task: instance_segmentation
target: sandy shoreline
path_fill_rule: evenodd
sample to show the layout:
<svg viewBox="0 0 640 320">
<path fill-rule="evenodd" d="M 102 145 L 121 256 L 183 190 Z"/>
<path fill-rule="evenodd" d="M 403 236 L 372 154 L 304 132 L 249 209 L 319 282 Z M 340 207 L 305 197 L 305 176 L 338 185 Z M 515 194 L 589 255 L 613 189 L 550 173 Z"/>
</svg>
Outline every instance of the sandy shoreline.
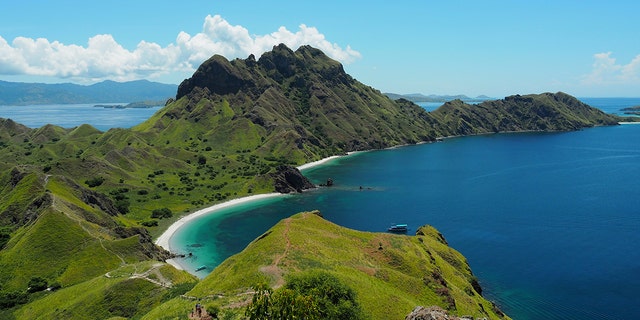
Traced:
<svg viewBox="0 0 640 320">
<path fill-rule="evenodd" d="M 243 197 L 231 200 L 208 207 L 199 210 L 182 217 L 169 226 L 155 241 L 155 244 L 163 248 L 168 251 L 172 252 L 170 245 L 170 239 L 177 231 L 181 227 L 188 222 L 204 215 L 212 214 L 219 210 L 240 204 L 241 204 L 261 199 L 284 195 L 279 193 L 270 193 L 266 194 L 261 194 Z M 340 156 L 332 156 L 320 160 L 302 165 L 298 167 L 298 170 L 308 169 L 325 163 Z M 181 270 L 186 269 L 175 259 L 168 259 L 166 262 Z"/>
<path fill-rule="evenodd" d="M 317 161 L 308 163 L 297 167 L 298 170 L 303 170 L 320 165 L 325 163 L 329 161 L 343 156 L 332 156 Z"/>
</svg>

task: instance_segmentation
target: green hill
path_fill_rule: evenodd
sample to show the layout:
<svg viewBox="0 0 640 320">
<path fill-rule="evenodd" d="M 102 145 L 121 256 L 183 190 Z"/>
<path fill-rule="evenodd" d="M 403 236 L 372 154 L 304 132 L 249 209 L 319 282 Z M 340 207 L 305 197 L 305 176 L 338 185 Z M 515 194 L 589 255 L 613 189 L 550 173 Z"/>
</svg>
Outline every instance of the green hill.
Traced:
<svg viewBox="0 0 640 320">
<path fill-rule="evenodd" d="M 418 305 L 441 305 L 453 314 L 469 315 L 475 318 L 501 319 L 506 318 L 495 306 L 480 296 L 481 290 L 464 257 L 448 246 L 441 234 L 429 225 L 419 228 L 416 236 L 361 232 L 340 227 L 321 218 L 318 211 L 297 214 L 280 222 L 250 244 L 244 251 L 229 258 L 190 291 L 184 297 L 173 299 L 148 314 L 144 319 L 170 319 L 182 317 L 190 308 L 193 298 L 225 314 L 239 313 L 238 309 L 251 301 L 252 285 L 265 282 L 276 288 L 284 285 L 288 277 L 316 270 L 327 272 L 355 291 L 357 300 L 367 319 L 402 319 Z"/>
<path fill-rule="evenodd" d="M 179 86 L 176 97 L 147 121 L 131 129 L 113 129 L 102 132 L 88 125 L 67 129 L 51 125 L 32 130 L 9 119 L 0 119 L 0 311 L 0 317 L 34 317 L 27 311 L 32 309 L 50 317 L 57 310 L 76 310 L 69 314 L 84 318 L 76 308 L 94 299 L 89 294 L 72 299 L 60 298 L 92 282 L 100 295 L 110 291 L 114 301 L 120 298 L 108 288 L 116 284 L 132 289 L 140 284 L 141 292 L 161 292 L 159 296 L 186 289 L 180 286 L 168 288 L 151 281 L 128 280 L 123 284 L 101 279 L 108 273 L 167 258 L 168 253 L 152 244 L 152 237 L 158 235 L 182 214 L 218 202 L 251 194 L 273 192 L 287 181 L 283 176 L 295 171 L 292 166 L 351 151 L 374 149 L 434 140 L 440 137 L 512 131 L 575 130 L 584 127 L 615 124 L 622 119 L 598 111 L 563 93 L 516 96 L 474 105 L 452 100 L 431 114 L 408 100 L 391 100 L 378 91 L 357 81 L 345 73 L 341 65 L 314 48 L 303 46 L 294 52 L 281 44 L 257 60 L 252 56 L 231 61 L 217 55 L 203 63 L 193 75 Z M 368 297 L 361 287 L 365 278 L 350 278 L 340 269 L 331 269 L 323 259 L 293 261 L 301 271 L 306 267 L 326 269 L 356 290 L 363 306 L 371 306 L 370 302 L 383 291 L 398 292 L 398 298 L 383 296 L 402 305 L 402 312 L 418 303 L 434 303 L 452 310 L 476 314 L 477 308 L 468 306 L 459 291 L 466 288 L 449 267 L 438 265 L 443 279 L 434 279 L 433 269 L 426 269 L 422 286 L 415 282 L 415 259 L 423 259 L 424 254 L 391 256 L 397 267 L 394 272 L 381 264 L 379 277 L 405 278 L 415 285 L 413 295 L 406 294 L 407 287 L 398 281 L 376 282 L 376 296 Z M 138 317 L 144 313 L 170 309 L 177 300 L 160 305 L 164 298 L 147 300 L 137 297 L 126 313 L 100 311 L 98 318 L 114 316 Z M 197 285 L 191 293 L 202 296 L 211 290 L 234 290 L 250 286 L 216 281 L 212 275 Z M 411 237 L 398 238 L 381 235 L 361 235 L 342 230 L 355 239 L 370 237 L 383 240 L 383 248 L 390 248 L 398 241 L 421 241 Z M 247 268 L 234 265 L 233 258 L 221 266 L 220 272 L 231 269 L 252 279 L 269 279 Z M 463 278 L 470 276 L 466 264 L 456 263 Z M 441 293 L 437 298 L 424 289 L 433 285 Z M 41 292 L 43 285 L 62 289 L 52 293 Z M 322 234 L 308 239 L 323 243 Z M 345 257 L 358 245 L 346 246 Z M 483 304 L 486 312 L 492 315 L 491 306 Z M 299 190 L 297 185 L 282 190 Z M 373 266 L 380 261 L 366 260 Z"/>
</svg>

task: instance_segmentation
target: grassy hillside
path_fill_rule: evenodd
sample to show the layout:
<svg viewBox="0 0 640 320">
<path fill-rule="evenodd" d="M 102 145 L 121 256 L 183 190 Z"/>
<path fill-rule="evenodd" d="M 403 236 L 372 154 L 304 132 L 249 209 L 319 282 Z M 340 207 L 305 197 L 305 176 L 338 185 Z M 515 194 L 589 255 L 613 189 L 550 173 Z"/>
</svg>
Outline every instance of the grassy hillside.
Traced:
<svg viewBox="0 0 640 320">
<path fill-rule="evenodd" d="M 242 252 L 229 258 L 186 294 L 211 307 L 220 309 L 221 313 L 242 314 L 242 307 L 251 301 L 252 286 L 263 282 L 275 287 L 283 286 L 289 276 L 316 270 L 328 272 L 354 290 L 367 319 L 402 319 L 418 305 L 439 305 L 456 315 L 471 315 L 475 318 L 501 319 L 506 318 L 494 305 L 481 297 L 478 284 L 465 259 L 461 254 L 447 246 L 446 241 L 435 229 L 429 226 L 420 227 L 415 237 L 382 233 L 361 232 L 340 227 L 321 218 L 318 212 L 308 212 L 295 215 L 280 222 L 254 241 Z M 187 314 L 191 306 L 191 301 L 184 298 L 175 298 L 146 315 L 145 319 L 172 319 Z"/>
<path fill-rule="evenodd" d="M 197 278 L 182 272 L 178 272 L 172 267 L 162 263 L 145 262 L 120 267 L 106 274 L 92 278 L 80 284 L 53 292 L 44 293 L 39 299 L 17 310 L 13 315 L 17 319 L 108 319 L 113 317 L 132 318 L 138 318 L 163 302 L 175 298 L 193 286 Z"/>
<path fill-rule="evenodd" d="M 465 135 L 504 132 L 531 131 L 565 131 L 600 125 L 615 125 L 622 119 L 616 116 L 610 115 L 589 106 L 569 95 L 560 92 L 555 94 L 547 93 L 535 95 L 511 96 L 502 100 L 486 101 L 476 105 L 467 104 L 459 100 L 448 102 L 430 114 L 437 120 L 436 128 L 451 135 Z"/>
</svg>

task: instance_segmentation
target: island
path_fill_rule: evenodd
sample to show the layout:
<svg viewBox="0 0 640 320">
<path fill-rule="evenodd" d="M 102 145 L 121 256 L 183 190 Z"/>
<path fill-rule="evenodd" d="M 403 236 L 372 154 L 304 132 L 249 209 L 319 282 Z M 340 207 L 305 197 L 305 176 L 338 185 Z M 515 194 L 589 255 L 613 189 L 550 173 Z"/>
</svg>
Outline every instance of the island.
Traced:
<svg viewBox="0 0 640 320">
<path fill-rule="evenodd" d="M 453 99 L 431 113 L 405 98 L 393 100 L 377 90 L 356 80 L 345 72 L 342 65 L 315 48 L 305 45 L 294 51 L 282 44 L 258 58 L 254 56 L 230 61 L 219 55 L 212 56 L 179 85 L 175 98 L 144 122 L 130 129 L 114 129 L 102 132 L 87 124 L 65 129 L 51 124 L 33 130 L 10 119 L 0 119 L 0 250 L 0 318 L 131 318 L 154 319 L 159 316 L 184 319 L 196 303 L 205 303 L 207 312 L 230 318 L 241 318 L 256 305 L 245 303 L 273 295 L 288 294 L 302 302 L 309 301 L 309 293 L 297 287 L 279 292 L 301 278 L 344 291 L 341 299 L 358 317 L 379 319 L 382 311 L 400 318 L 420 306 L 437 306 L 456 316 L 471 315 L 493 319 L 509 318 L 482 296 L 482 290 L 465 261 L 433 227 L 419 227 L 415 235 L 397 235 L 384 232 L 363 234 L 334 225 L 312 211 L 292 216 L 253 241 L 246 249 L 261 259 L 248 259 L 246 255 L 227 259 L 202 280 L 165 262 L 176 255 L 152 241 L 183 216 L 206 207 L 247 196 L 280 192 L 295 194 L 311 187 L 294 167 L 351 152 L 436 141 L 444 137 L 523 131 L 566 131 L 595 126 L 616 125 L 622 118 L 599 111 L 562 92 L 512 96 L 475 104 Z M 332 238 L 344 245 L 339 252 L 330 250 Z M 345 256 L 362 260 L 343 269 Z M 325 273 L 317 274 L 306 266 L 325 265 Z"/>
<path fill-rule="evenodd" d="M 135 108 L 151 108 L 160 106 L 164 106 L 167 102 L 167 100 L 148 100 L 146 101 L 142 101 L 129 103 L 125 105 L 117 104 L 110 104 L 104 105 L 102 104 L 94 105 L 94 107 L 101 108 L 112 108 L 116 109 Z"/>
<path fill-rule="evenodd" d="M 621 109 L 624 113 L 624 114 L 635 115 L 640 115 L 640 106 L 632 106 L 634 107 L 630 107 Z"/>
</svg>

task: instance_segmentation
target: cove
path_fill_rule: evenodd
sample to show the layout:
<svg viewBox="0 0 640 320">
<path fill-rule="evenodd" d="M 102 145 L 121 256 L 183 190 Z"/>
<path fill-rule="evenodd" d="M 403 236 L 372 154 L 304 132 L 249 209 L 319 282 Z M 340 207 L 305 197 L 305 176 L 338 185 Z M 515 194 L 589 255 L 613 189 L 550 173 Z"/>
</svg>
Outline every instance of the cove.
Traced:
<svg viewBox="0 0 640 320">
<path fill-rule="evenodd" d="M 321 166 L 308 169 L 304 173 L 318 184 L 331 177 L 337 185 L 297 195 L 270 198 L 226 209 L 193 221 L 179 230 L 171 240 L 172 247 L 183 252 L 192 252 L 194 256 L 182 262 L 192 266 L 207 265 L 209 271 L 223 260 L 239 251 L 278 221 L 300 211 L 319 209 L 327 220 L 357 230 L 383 232 L 391 223 L 407 223 L 412 230 L 423 224 L 433 225 L 443 233 L 450 245 L 467 257 L 488 298 L 497 302 L 506 313 L 515 319 L 640 319 L 640 297 L 636 292 L 640 283 L 640 192 L 637 187 L 640 176 L 640 124 L 587 129 L 577 132 L 500 134 L 447 139 L 443 142 L 361 153 L 336 159 Z"/>
</svg>

